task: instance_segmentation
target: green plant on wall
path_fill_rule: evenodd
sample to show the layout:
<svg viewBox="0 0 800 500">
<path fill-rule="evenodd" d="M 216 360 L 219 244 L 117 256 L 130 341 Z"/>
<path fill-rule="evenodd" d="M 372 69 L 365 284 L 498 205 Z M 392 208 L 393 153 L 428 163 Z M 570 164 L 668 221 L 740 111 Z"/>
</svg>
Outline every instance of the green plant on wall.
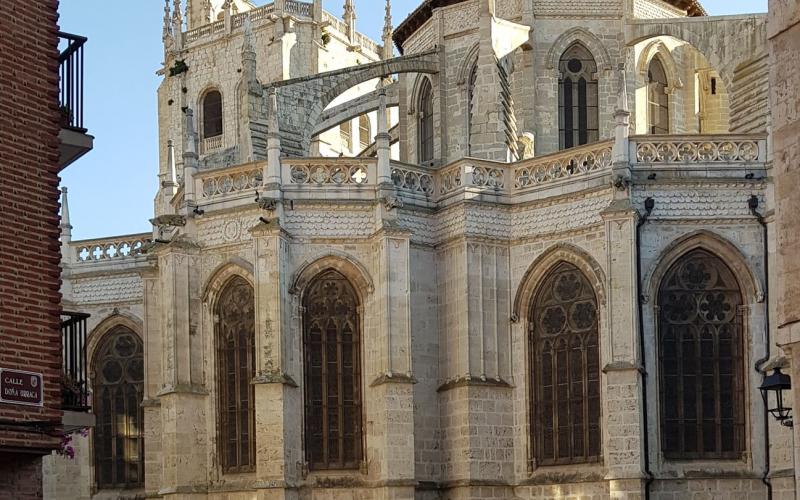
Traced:
<svg viewBox="0 0 800 500">
<path fill-rule="evenodd" d="M 331 38 L 330 34 L 326 31 L 323 30 L 321 35 L 321 39 L 323 46 L 327 46 L 330 42 Z"/>
<path fill-rule="evenodd" d="M 176 60 L 173 66 L 169 70 L 169 76 L 175 76 L 187 71 L 188 71 L 188 67 L 184 60 Z"/>
</svg>

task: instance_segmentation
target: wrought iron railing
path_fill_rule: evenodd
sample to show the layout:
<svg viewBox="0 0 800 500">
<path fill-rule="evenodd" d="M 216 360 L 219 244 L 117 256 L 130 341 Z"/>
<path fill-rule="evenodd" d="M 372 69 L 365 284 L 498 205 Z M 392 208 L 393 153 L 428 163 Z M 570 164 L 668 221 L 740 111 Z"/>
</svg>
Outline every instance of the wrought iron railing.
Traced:
<svg viewBox="0 0 800 500">
<path fill-rule="evenodd" d="M 84 313 L 62 312 L 61 319 L 62 347 L 62 409 L 72 411 L 88 411 L 91 407 L 89 399 L 87 359 L 87 321 L 89 314 Z"/>
<path fill-rule="evenodd" d="M 62 44 L 66 41 L 66 46 L 61 52 L 58 58 L 59 65 L 60 87 L 59 102 L 63 127 L 85 132 L 83 108 L 84 97 L 84 81 L 83 77 L 84 65 L 83 47 L 88 38 L 63 32 L 57 32 Z"/>
</svg>

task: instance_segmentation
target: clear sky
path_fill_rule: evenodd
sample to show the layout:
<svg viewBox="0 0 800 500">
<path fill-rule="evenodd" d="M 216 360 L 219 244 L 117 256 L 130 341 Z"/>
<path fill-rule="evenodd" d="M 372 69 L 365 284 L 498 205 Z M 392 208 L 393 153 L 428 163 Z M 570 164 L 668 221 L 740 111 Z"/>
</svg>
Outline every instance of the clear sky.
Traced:
<svg viewBox="0 0 800 500">
<path fill-rule="evenodd" d="M 160 80 L 155 74 L 163 58 L 162 33 L 163 0 L 120 1 L 96 0 L 61 0 L 59 9 L 61 30 L 89 37 L 85 50 L 85 125 L 95 137 L 94 149 L 62 173 L 62 185 L 68 186 L 73 239 L 101 237 L 151 231 L 149 220 L 152 216 L 152 201 L 157 188 L 157 122 L 156 89 Z M 355 0 L 358 29 L 378 41 L 383 24 L 384 0 Z M 702 4 L 711 15 L 766 12 L 768 0 L 703 0 Z M 398 23 L 423 0 L 392 0 L 394 23 Z M 341 16 L 343 0 L 326 0 L 323 6 L 331 12 Z M 256 0 L 257 5 L 265 4 L 268 0 Z"/>
</svg>

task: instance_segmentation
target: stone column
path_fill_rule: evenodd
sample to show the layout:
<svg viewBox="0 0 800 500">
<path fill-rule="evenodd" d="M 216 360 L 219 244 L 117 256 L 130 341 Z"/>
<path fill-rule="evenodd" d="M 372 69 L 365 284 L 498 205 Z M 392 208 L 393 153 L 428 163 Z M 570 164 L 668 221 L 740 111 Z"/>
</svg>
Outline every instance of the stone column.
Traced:
<svg viewBox="0 0 800 500">
<path fill-rule="evenodd" d="M 413 378 L 411 355 L 411 336 L 409 232 L 385 227 L 374 236 L 376 261 L 374 301 L 365 308 L 364 314 L 372 316 L 365 320 L 365 325 L 375 325 L 365 332 L 365 350 L 370 342 L 378 354 L 374 359 L 364 359 L 367 384 L 364 390 L 369 475 L 386 486 L 383 498 L 414 499 L 415 472 L 414 437 L 413 385 L 417 381 Z M 374 332 L 374 340 L 366 339 L 370 332 Z"/>
<path fill-rule="evenodd" d="M 440 251 L 437 265 L 440 290 L 440 343 L 443 347 L 440 360 L 441 377 L 444 383 L 439 389 L 441 414 L 446 416 L 442 421 L 442 446 L 444 457 L 451 457 L 452 466 L 446 469 L 443 481 L 452 485 L 451 494 L 458 498 L 480 498 L 485 488 L 493 488 L 497 498 L 511 498 L 514 494 L 507 485 L 514 481 L 513 404 L 513 390 L 510 384 L 510 324 L 508 314 L 510 308 L 509 253 L 506 246 L 467 241 L 455 242 Z"/>
<path fill-rule="evenodd" d="M 205 498 L 205 487 L 207 479 L 208 437 L 206 418 L 208 392 L 203 385 L 203 359 L 202 340 L 198 332 L 200 306 L 200 282 L 196 270 L 199 266 L 199 246 L 184 236 L 179 236 L 155 252 L 159 259 L 160 303 L 160 319 L 162 338 L 162 387 L 157 396 L 160 402 L 162 431 L 161 439 L 163 480 L 158 494 L 165 498 L 178 498 L 182 499 Z"/>
<path fill-rule="evenodd" d="M 256 443 L 256 470 L 259 499 L 286 500 L 298 497 L 296 490 L 286 490 L 298 483 L 300 469 L 303 459 L 301 444 L 302 412 L 302 394 L 293 376 L 301 376 L 296 366 L 291 364 L 291 344 L 292 296 L 289 292 L 289 237 L 281 228 L 277 218 L 265 223 L 261 222 L 251 230 L 255 253 L 254 277 L 255 281 L 256 340 L 255 344 L 257 373 L 253 382 L 255 387 Z"/>
<path fill-rule="evenodd" d="M 158 394 L 163 384 L 162 377 L 162 341 L 159 274 L 154 262 L 153 269 L 142 274 L 144 294 L 144 305 L 143 344 L 145 368 L 144 375 L 144 391 L 142 404 L 144 420 L 145 461 L 145 491 L 147 495 L 155 496 L 161 488 L 162 482 L 162 460 L 163 454 L 161 424 L 161 409 Z"/>
<path fill-rule="evenodd" d="M 606 305 L 605 329 L 607 333 L 603 352 L 605 380 L 604 395 L 605 406 L 604 445 L 604 462 L 607 468 L 611 498 L 640 499 L 644 495 L 643 439 L 646 428 L 641 412 L 642 354 L 638 346 L 638 290 L 636 266 L 636 228 L 638 213 L 623 194 L 617 199 L 601 214 L 605 222 L 607 254 Z"/>
</svg>

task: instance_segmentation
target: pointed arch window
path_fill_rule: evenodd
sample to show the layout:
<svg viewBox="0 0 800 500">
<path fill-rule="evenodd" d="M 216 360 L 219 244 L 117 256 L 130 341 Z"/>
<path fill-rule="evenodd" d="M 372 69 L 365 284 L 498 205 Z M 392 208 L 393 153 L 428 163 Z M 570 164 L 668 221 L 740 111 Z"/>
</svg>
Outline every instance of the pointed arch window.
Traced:
<svg viewBox="0 0 800 500">
<path fill-rule="evenodd" d="M 429 78 L 424 78 L 419 91 L 418 116 L 419 163 L 423 163 L 432 161 L 434 157 L 434 121 L 433 90 Z"/>
<path fill-rule="evenodd" d="M 562 55 L 559 62 L 559 141 L 560 149 L 565 149 L 584 144 L 595 142 L 599 140 L 598 113 L 598 84 L 596 79 L 597 67 L 595 60 L 590 52 L 581 43 L 577 42 L 568 47 Z"/>
<path fill-rule="evenodd" d="M 537 465 L 577 464 L 599 461 L 601 457 L 599 339 L 597 300 L 593 288 L 583 273 L 572 264 L 561 261 L 542 283 L 530 310 L 530 337 L 532 402 L 531 413 L 531 438 L 534 444 L 534 457 Z"/>
<path fill-rule="evenodd" d="M 680 258 L 667 272 L 660 285 L 658 299 L 660 413 L 662 434 L 662 451 L 668 459 L 739 459 L 744 449 L 744 407 L 743 330 L 741 314 L 742 297 L 738 283 L 728 266 L 719 258 L 703 250 L 695 250 Z"/>
<path fill-rule="evenodd" d="M 666 73 L 660 58 L 656 55 L 651 61 L 648 70 L 648 113 L 647 117 L 648 121 L 648 131 L 652 134 L 668 134 L 670 126 L 669 109 L 669 96 L 667 93 L 668 83 Z"/>
<path fill-rule="evenodd" d="M 303 306 L 304 382 L 305 448 L 306 460 L 312 470 L 359 468 L 363 457 L 362 405 L 361 382 L 361 330 L 356 293 L 349 281 L 337 271 L 330 270 L 323 273 L 310 284 L 304 295 Z"/>
<path fill-rule="evenodd" d="M 340 135 L 341 145 L 343 150 L 342 153 L 345 154 L 352 154 L 353 147 L 352 128 L 352 123 L 349 119 L 340 125 Z"/>
<path fill-rule="evenodd" d="M 223 122 L 222 99 L 221 93 L 217 90 L 212 90 L 207 92 L 203 98 L 202 106 L 203 114 L 203 138 L 206 139 L 223 135 Z"/>
<path fill-rule="evenodd" d="M 216 307 L 216 341 L 217 377 L 219 417 L 219 444 L 222 469 L 227 473 L 250 472 L 255 470 L 254 388 L 251 382 L 255 374 L 255 333 L 254 292 L 252 286 L 244 279 L 238 276 L 230 279 L 221 292 Z"/>
<path fill-rule="evenodd" d="M 144 368 L 142 343 L 137 334 L 125 327 L 119 327 L 106 335 L 93 359 L 94 412 L 96 416 L 96 424 L 94 430 L 94 441 L 95 471 L 98 489 L 139 488 L 144 487 L 143 412 L 142 408 Z"/>
<path fill-rule="evenodd" d="M 367 148 L 372 142 L 371 135 L 371 121 L 367 115 L 363 115 L 359 117 L 359 140 L 360 152 Z"/>
<path fill-rule="evenodd" d="M 467 107 L 468 111 L 467 116 L 467 132 L 468 154 L 470 154 L 472 149 L 471 144 L 472 127 L 474 122 L 474 104 L 477 79 L 477 63 L 473 65 L 468 78 L 467 99 Z"/>
</svg>

